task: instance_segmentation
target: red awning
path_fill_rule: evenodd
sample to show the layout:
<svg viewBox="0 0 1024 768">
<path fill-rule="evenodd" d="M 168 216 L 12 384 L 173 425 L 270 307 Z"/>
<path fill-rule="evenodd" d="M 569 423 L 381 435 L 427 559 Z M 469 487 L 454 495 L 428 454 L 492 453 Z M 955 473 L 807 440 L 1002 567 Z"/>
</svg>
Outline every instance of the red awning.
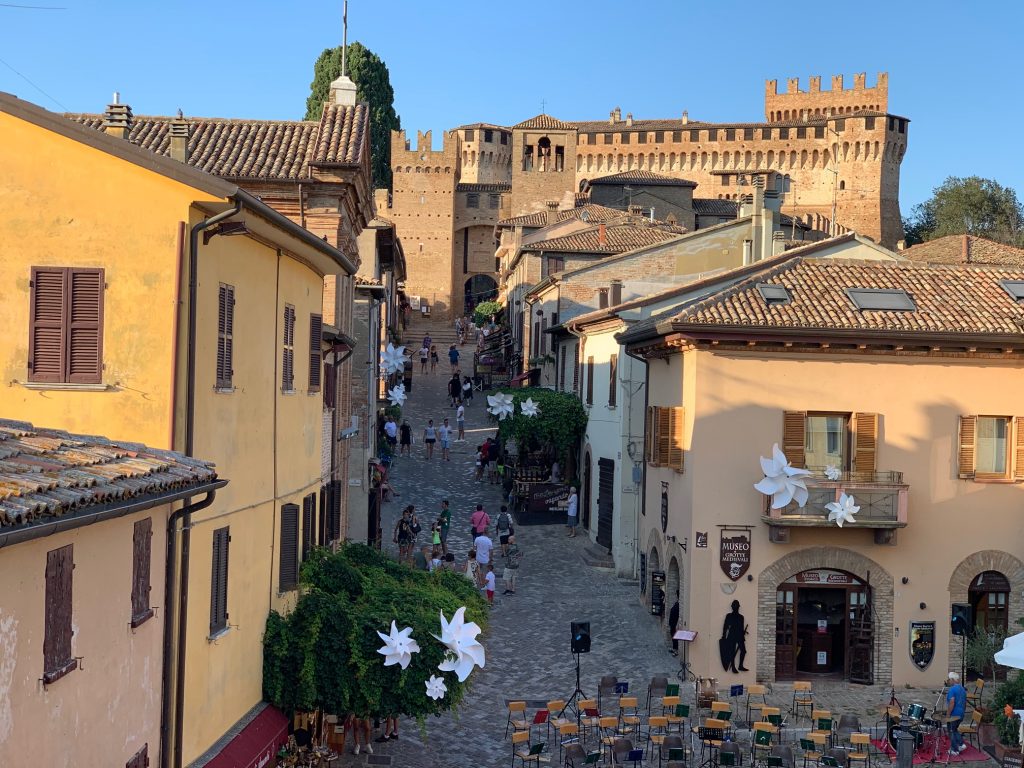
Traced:
<svg viewBox="0 0 1024 768">
<path fill-rule="evenodd" d="M 211 760 L 206 764 L 206 768 L 264 768 L 275 764 L 277 751 L 287 741 L 288 721 L 287 717 L 275 707 L 268 705 Z"/>
<path fill-rule="evenodd" d="M 523 382 L 529 379 L 531 373 L 527 372 L 518 375 L 512 378 L 509 383 L 510 386 L 514 386 Z"/>
</svg>

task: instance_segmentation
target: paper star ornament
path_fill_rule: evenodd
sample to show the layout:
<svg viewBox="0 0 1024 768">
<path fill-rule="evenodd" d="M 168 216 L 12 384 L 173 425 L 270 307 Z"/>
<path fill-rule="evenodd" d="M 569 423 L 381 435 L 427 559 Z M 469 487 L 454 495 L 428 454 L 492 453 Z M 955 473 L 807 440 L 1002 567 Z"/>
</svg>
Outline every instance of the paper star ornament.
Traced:
<svg viewBox="0 0 1024 768">
<path fill-rule="evenodd" d="M 464 682 L 472 670 L 474 666 L 485 667 L 485 650 L 476 638 L 482 630 L 475 622 L 464 622 L 465 607 L 460 607 L 448 623 L 442 611 L 440 615 L 441 627 L 441 636 L 433 636 L 448 648 L 445 658 L 437 668 L 442 671 L 454 671 L 460 682 Z"/>
<path fill-rule="evenodd" d="M 388 391 L 388 398 L 392 405 L 401 406 L 405 401 L 407 397 L 404 386 L 403 384 L 399 384 Z"/>
<path fill-rule="evenodd" d="M 405 346 L 395 347 L 389 343 L 386 348 L 381 354 L 381 364 L 384 370 L 389 374 L 391 374 L 404 369 L 405 355 Z"/>
<path fill-rule="evenodd" d="M 410 637 L 413 630 L 410 626 L 399 631 L 394 620 L 392 620 L 389 634 L 376 632 L 385 644 L 377 652 L 385 656 L 384 666 L 389 666 L 397 664 L 403 669 L 407 668 L 411 661 L 412 655 L 420 650 L 417 642 Z"/>
<path fill-rule="evenodd" d="M 529 398 L 520 404 L 522 415 L 529 417 L 534 417 L 539 415 L 539 405 L 532 400 L 532 398 Z"/>
<path fill-rule="evenodd" d="M 500 421 L 513 414 L 514 408 L 514 401 L 511 395 L 503 393 L 496 394 L 487 396 L 488 406 L 488 411 Z"/>
<path fill-rule="evenodd" d="M 855 504 L 854 496 L 842 492 L 837 502 L 830 502 L 824 507 L 829 511 L 828 520 L 836 523 L 838 527 L 842 528 L 845 523 L 855 524 L 855 516 L 861 508 Z"/>
<path fill-rule="evenodd" d="M 443 698 L 447 690 L 443 678 L 432 675 L 425 683 L 427 696 L 435 700 Z"/>
<path fill-rule="evenodd" d="M 808 491 L 803 477 L 810 474 L 809 470 L 792 467 L 777 444 L 773 444 L 772 458 L 761 457 L 760 461 L 765 477 L 753 487 L 761 493 L 772 498 L 771 509 L 780 509 L 795 500 L 801 509 L 806 503 L 808 498 Z"/>
</svg>

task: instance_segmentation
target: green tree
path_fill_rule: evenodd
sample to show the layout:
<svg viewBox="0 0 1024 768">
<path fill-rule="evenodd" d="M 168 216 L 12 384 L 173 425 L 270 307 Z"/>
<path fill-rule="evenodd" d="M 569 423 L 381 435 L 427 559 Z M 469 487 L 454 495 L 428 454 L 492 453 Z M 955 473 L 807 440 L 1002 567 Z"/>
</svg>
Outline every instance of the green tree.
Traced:
<svg viewBox="0 0 1024 768">
<path fill-rule="evenodd" d="M 400 119 L 394 108 L 394 94 L 387 65 L 376 55 L 357 41 L 348 45 L 347 63 L 347 74 L 357 86 L 356 101 L 366 101 L 370 107 L 370 134 L 373 183 L 375 188 L 391 188 L 390 150 L 390 131 L 400 129 Z M 311 84 L 311 93 L 307 100 L 305 120 L 319 120 L 322 113 L 323 106 L 330 96 L 330 84 L 341 75 L 342 47 L 324 49 L 314 65 L 314 78 Z"/>
<path fill-rule="evenodd" d="M 529 451 L 550 448 L 563 466 L 568 466 L 569 452 L 574 448 L 585 432 L 587 421 L 586 412 L 579 398 L 570 393 L 535 387 L 504 388 L 499 391 L 513 396 L 515 403 L 513 414 L 498 422 L 498 437 L 504 444 L 514 437 L 521 453 Z M 532 417 L 524 415 L 521 410 L 521 403 L 530 398 L 539 406 L 539 415 Z"/>
<path fill-rule="evenodd" d="M 930 199 L 915 207 L 911 216 L 904 223 L 908 245 L 954 234 L 968 234 L 1018 246 L 1024 244 L 1024 211 L 1013 189 L 1001 185 L 996 181 L 975 176 L 963 178 L 950 176 L 936 189 Z"/>
</svg>

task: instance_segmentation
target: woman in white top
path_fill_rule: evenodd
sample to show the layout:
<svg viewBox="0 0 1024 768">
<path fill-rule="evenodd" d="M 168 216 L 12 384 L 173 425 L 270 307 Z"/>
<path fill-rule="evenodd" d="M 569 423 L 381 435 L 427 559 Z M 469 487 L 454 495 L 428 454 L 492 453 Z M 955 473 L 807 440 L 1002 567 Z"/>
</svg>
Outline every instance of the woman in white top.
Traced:
<svg viewBox="0 0 1024 768">
<path fill-rule="evenodd" d="M 426 448 L 426 459 L 429 460 L 432 458 L 433 449 L 437 438 L 437 431 L 431 418 L 424 430 L 424 441 Z"/>
<path fill-rule="evenodd" d="M 465 441 L 465 406 L 460 403 L 457 409 L 456 417 L 457 421 L 457 435 L 456 442 Z"/>
</svg>

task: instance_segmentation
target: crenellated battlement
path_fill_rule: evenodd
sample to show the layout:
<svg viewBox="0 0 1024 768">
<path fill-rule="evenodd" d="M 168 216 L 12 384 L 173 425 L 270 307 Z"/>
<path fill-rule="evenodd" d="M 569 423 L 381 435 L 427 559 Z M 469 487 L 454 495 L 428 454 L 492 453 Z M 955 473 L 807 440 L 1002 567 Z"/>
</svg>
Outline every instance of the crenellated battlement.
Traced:
<svg viewBox="0 0 1024 768">
<path fill-rule="evenodd" d="M 844 75 L 832 75 L 830 90 L 821 90 L 821 76 L 810 76 L 807 91 L 801 90 L 799 78 L 787 78 L 785 91 L 780 93 L 777 80 L 767 80 L 765 84 L 765 117 L 768 122 L 788 121 L 867 111 L 886 113 L 888 109 L 888 74 L 884 72 L 877 74 L 876 84 L 869 88 L 866 83 L 866 73 L 855 73 L 852 89 L 844 87 Z"/>
</svg>

